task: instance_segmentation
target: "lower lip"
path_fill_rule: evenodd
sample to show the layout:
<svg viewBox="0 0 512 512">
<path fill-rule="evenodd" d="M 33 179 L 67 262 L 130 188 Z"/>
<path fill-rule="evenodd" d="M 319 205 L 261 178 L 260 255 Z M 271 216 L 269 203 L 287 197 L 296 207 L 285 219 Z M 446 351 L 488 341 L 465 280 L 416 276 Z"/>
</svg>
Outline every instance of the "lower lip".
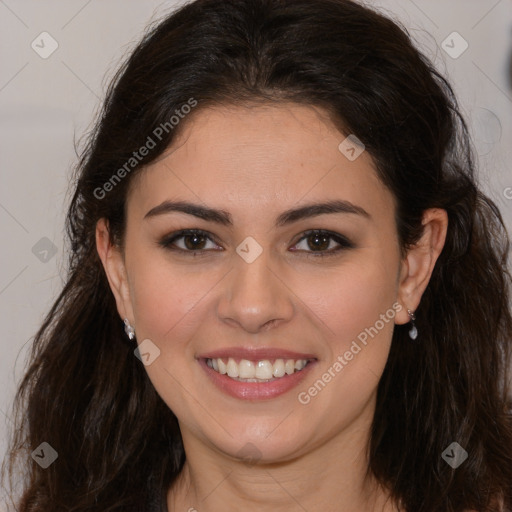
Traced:
<svg viewBox="0 0 512 512">
<path fill-rule="evenodd" d="M 289 391 L 300 383 L 304 379 L 316 362 L 312 361 L 305 366 L 302 370 L 296 371 L 291 375 L 286 375 L 269 382 L 245 382 L 237 381 L 224 374 L 221 374 L 208 366 L 205 359 L 199 359 L 198 361 L 210 379 L 220 390 L 233 397 L 248 400 L 260 400 L 271 399 L 281 395 Z"/>
</svg>

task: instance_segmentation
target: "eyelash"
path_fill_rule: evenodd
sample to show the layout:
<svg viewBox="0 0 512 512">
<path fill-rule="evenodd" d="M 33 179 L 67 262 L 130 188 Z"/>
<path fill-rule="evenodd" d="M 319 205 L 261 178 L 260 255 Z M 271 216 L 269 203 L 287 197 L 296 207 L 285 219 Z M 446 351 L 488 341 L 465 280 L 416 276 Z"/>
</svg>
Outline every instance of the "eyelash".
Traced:
<svg viewBox="0 0 512 512">
<path fill-rule="evenodd" d="M 325 230 L 309 230 L 303 233 L 303 236 L 293 245 L 296 245 L 312 235 L 322 235 L 336 241 L 341 247 L 327 251 L 304 251 L 307 253 L 306 257 L 329 257 L 337 255 L 340 251 L 348 249 L 354 248 L 354 244 L 345 237 L 336 233 Z M 188 236 L 198 235 L 207 238 L 212 242 L 216 243 L 208 232 L 197 229 L 186 229 L 170 234 L 163 239 L 158 243 L 165 249 L 192 255 L 194 257 L 198 255 L 203 256 L 209 249 L 200 249 L 196 251 L 183 249 L 171 246 L 175 241 Z M 296 252 L 302 252 L 300 249 Z"/>
</svg>

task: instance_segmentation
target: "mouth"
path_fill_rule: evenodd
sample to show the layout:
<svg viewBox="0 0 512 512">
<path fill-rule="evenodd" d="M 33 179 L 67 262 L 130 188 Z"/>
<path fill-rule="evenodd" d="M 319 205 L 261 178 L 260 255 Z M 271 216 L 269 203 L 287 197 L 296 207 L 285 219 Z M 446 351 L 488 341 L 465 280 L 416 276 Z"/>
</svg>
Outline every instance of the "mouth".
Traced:
<svg viewBox="0 0 512 512">
<path fill-rule="evenodd" d="M 226 375 L 230 378 L 240 382 L 271 382 L 276 380 L 303 370 L 313 360 L 309 359 L 266 359 L 254 361 L 246 359 L 237 359 L 231 357 L 227 358 L 205 358 L 206 365 L 221 375 Z"/>
<path fill-rule="evenodd" d="M 295 387 L 317 363 L 317 358 L 310 354 L 299 354 L 295 352 L 259 349 L 257 350 L 234 349 L 218 351 L 198 357 L 197 360 L 212 382 L 223 392 L 233 397 L 248 400 L 258 400 L 274 398 L 285 393 Z"/>
</svg>

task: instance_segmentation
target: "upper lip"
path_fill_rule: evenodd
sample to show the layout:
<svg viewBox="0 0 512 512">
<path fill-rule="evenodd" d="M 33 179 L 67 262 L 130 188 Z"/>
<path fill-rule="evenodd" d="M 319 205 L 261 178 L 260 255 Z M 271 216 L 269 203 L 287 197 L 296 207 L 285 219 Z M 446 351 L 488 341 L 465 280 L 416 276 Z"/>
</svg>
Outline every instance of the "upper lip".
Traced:
<svg viewBox="0 0 512 512">
<path fill-rule="evenodd" d="M 275 348 L 267 348 L 263 347 L 259 348 L 252 348 L 233 347 L 229 348 L 223 348 L 198 355 L 198 358 L 209 359 L 226 358 L 230 357 L 255 361 L 270 359 L 286 359 L 303 360 L 316 359 L 315 355 L 308 353 L 301 353 L 293 351 Z"/>
</svg>

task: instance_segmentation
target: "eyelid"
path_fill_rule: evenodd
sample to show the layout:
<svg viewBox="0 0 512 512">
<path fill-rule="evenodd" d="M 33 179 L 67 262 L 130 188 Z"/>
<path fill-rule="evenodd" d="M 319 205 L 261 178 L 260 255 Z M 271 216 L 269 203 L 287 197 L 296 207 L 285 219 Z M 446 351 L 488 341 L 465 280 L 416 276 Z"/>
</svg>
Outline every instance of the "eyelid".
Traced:
<svg viewBox="0 0 512 512">
<path fill-rule="evenodd" d="M 303 232 L 301 236 L 293 245 L 296 245 L 314 234 L 323 235 L 333 240 L 338 244 L 337 248 L 324 251 L 302 251 L 296 250 L 293 252 L 305 252 L 306 256 L 317 257 L 336 255 L 343 250 L 355 248 L 355 245 L 344 235 L 325 229 L 311 229 Z"/>
<path fill-rule="evenodd" d="M 160 240 L 159 245 L 167 249 L 178 251 L 185 253 L 200 253 L 208 251 L 204 249 L 192 250 L 186 250 L 176 247 L 172 247 L 172 243 L 181 238 L 186 236 L 199 235 L 203 236 L 218 245 L 220 245 L 216 240 L 215 236 L 207 231 L 201 229 L 192 229 L 182 229 L 165 236 Z"/>
<path fill-rule="evenodd" d="M 344 250 L 356 247 L 347 237 L 339 233 L 324 229 L 311 229 L 301 233 L 300 238 L 293 243 L 293 247 L 305 239 L 314 234 L 324 235 L 333 240 L 338 244 L 337 248 L 326 251 L 314 251 L 292 250 L 292 252 L 305 253 L 306 256 L 317 257 L 335 255 Z M 215 236 L 207 231 L 195 228 L 178 230 L 164 237 L 158 244 L 166 249 L 178 252 L 196 255 L 211 251 L 211 249 L 185 250 L 178 247 L 172 247 L 172 243 L 181 238 L 193 235 L 201 235 L 218 245 L 220 245 L 216 240 Z"/>
</svg>

